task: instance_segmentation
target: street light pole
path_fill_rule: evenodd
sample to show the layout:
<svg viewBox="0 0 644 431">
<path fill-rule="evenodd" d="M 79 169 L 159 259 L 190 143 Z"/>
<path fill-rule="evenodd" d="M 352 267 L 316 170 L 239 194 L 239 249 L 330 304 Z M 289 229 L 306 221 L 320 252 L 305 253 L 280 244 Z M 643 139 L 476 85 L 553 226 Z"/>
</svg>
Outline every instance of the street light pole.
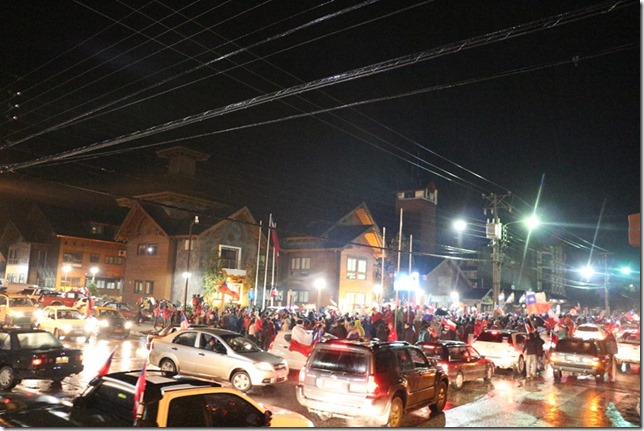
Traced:
<svg viewBox="0 0 644 431">
<path fill-rule="evenodd" d="M 199 223 L 199 219 L 198 216 L 195 216 L 189 227 L 189 237 L 188 250 L 186 271 L 184 274 L 185 279 L 184 300 L 184 310 L 187 310 L 187 305 L 188 287 L 190 276 L 190 263 L 192 244 L 192 230 L 194 225 Z"/>
</svg>

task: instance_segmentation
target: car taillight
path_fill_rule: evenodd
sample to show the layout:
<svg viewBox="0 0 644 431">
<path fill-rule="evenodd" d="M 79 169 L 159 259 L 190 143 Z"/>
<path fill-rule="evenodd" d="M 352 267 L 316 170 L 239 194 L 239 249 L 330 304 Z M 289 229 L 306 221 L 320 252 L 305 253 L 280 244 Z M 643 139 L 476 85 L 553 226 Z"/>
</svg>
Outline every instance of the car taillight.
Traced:
<svg viewBox="0 0 644 431">
<path fill-rule="evenodd" d="M 598 367 L 600 362 L 600 358 L 596 357 L 593 357 L 592 360 L 592 366 L 594 367 Z"/>
<path fill-rule="evenodd" d="M 34 367 L 40 366 L 46 363 L 46 355 L 42 355 L 40 356 L 34 356 L 32 359 L 32 366 L 36 366 Z"/>
<path fill-rule="evenodd" d="M 367 393 L 370 394 L 375 394 L 378 390 L 379 387 L 375 379 L 375 375 L 369 375 L 367 383 Z"/>
</svg>

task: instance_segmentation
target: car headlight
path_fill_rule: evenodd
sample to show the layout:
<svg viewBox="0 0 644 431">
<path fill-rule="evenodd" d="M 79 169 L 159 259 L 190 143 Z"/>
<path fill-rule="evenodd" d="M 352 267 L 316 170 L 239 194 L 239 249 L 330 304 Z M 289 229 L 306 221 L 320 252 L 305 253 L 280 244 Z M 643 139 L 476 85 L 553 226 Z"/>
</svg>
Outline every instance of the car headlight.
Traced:
<svg viewBox="0 0 644 431">
<path fill-rule="evenodd" d="M 265 371 L 274 371 L 274 368 L 272 364 L 265 362 L 260 362 L 255 364 L 255 367 L 260 370 Z"/>
<path fill-rule="evenodd" d="M 128 321 L 127 321 L 124 326 L 126 330 L 127 329 L 131 329 L 133 325 L 132 326 L 132 322 Z"/>
<path fill-rule="evenodd" d="M 99 323 L 100 326 L 104 328 L 108 327 L 109 326 L 109 322 L 106 320 L 100 320 Z"/>
<path fill-rule="evenodd" d="M 91 331 L 95 329 L 96 325 L 96 321 L 93 319 L 88 319 L 85 323 L 85 330 L 87 331 Z"/>
<path fill-rule="evenodd" d="M 24 312 L 18 311 L 10 310 L 8 314 L 12 317 L 18 317 L 16 318 L 23 317 L 24 317 Z"/>
<path fill-rule="evenodd" d="M 42 315 L 42 310 L 37 310 L 34 312 L 34 316 L 39 320 Z"/>
<path fill-rule="evenodd" d="M 62 330 L 66 333 L 68 333 L 72 331 L 72 326 L 70 325 L 63 325 Z"/>
</svg>

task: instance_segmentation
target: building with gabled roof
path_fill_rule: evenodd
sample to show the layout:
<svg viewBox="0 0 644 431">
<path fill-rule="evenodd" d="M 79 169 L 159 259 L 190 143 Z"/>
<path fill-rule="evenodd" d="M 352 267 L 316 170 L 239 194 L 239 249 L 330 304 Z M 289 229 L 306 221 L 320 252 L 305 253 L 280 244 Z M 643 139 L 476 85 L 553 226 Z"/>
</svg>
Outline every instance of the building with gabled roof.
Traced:
<svg viewBox="0 0 644 431">
<path fill-rule="evenodd" d="M 290 305 L 324 307 L 337 306 L 342 312 L 371 306 L 380 299 L 373 287 L 380 282 L 377 277 L 377 264 L 384 246 L 380 230 L 365 203 L 361 203 L 319 236 L 299 237 L 289 237 L 280 239 L 280 261 L 278 267 L 278 281 L 275 287 L 279 305 Z"/>
</svg>

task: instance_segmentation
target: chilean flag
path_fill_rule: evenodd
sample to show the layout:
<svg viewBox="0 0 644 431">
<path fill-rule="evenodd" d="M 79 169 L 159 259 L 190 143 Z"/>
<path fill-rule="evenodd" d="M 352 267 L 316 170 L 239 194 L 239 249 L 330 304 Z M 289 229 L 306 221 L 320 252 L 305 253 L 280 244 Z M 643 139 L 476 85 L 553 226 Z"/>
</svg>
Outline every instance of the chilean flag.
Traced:
<svg viewBox="0 0 644 431">
<path fill-rule="evenodd" d="M 441 324 L 445 326 L 450 330 L 455 331 L 456 329 L 456 323 L 455 323 L 449 319 L 442 318 Z"/>
<path fill-rule="evenodd" d="M 146 381 L 146 373 L 147 361 L 144 361 L 143 367 L 137 381 L 135 388 L 134 399 L 133 415 L 133 419 L 135 422 L 137 418 L 137 414 L 140 405 L 143 401 L 143 396 L 145 391 Z"/>
<path fill-rule="evenodd" d="M 111 364 L 116 348 L 114 348 L 108 357 L 106 361 L 102 367 L 98 370 L 97 376 L 103 376 L 107 374 L 108 374 Z"/>
<path fill-rule="evenodd" d="M 190 328 L 190 325 L 188 320 L 183 311 L 181 313 L 181 317 L 180 328 L 182 329 L 186 329 Z"/>
</svg>

